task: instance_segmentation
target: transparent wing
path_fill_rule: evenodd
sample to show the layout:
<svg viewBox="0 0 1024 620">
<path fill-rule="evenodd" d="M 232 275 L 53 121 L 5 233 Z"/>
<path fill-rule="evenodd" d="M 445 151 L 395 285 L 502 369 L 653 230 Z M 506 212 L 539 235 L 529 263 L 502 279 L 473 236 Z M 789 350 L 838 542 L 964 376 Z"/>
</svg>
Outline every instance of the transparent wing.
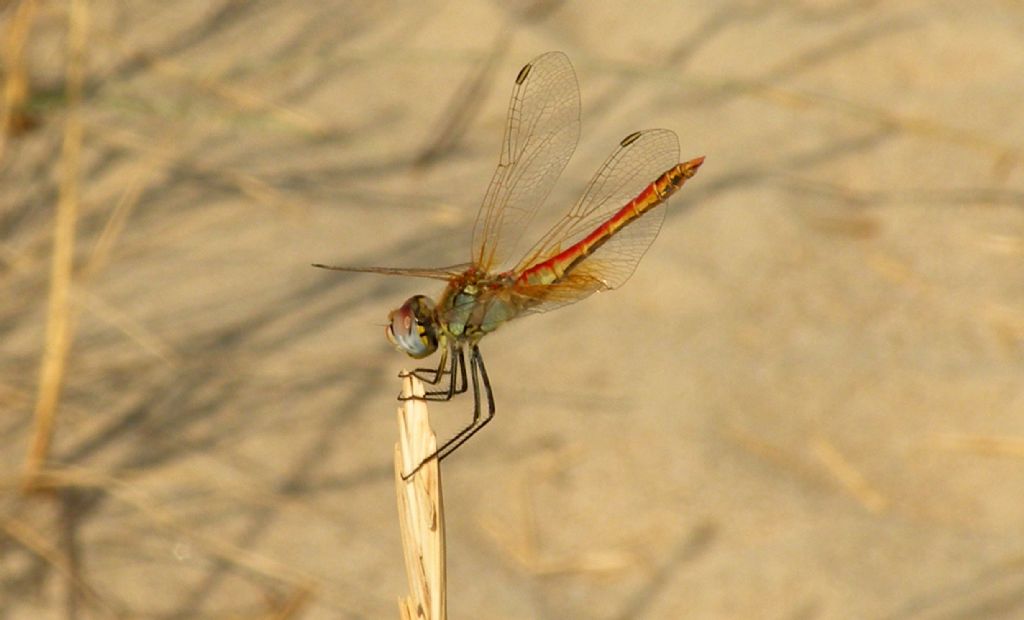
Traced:
<svg viewBox="0 0 1024 620">
<path fill-rule="evenodd" d="M 661 175 L 678 164 L 679 156 L 678 138 L 673 131 L 655 128 L 627 136 L 596 173 L 578 202 L 521 260 L 513 272 L 519 274 L 572 248 L 596 231 Z M 590 255 L 585 257 L 562 279 L 553 284 L 515 287 L 515 294 L 522 297 L 514 301 L 527 312 L 544 312 L 582 299 L 595 292 L 617 288 L 627 281 L 659 232 L 666 213 L 666 204 L 661 202 L 612 234 Z"/>
<path fill-rule="evenodd" d="M 313 267 L 329 270 L 358 273 L 374 273 L 379 274 L 425 278 L 443 280 L 448 280 L 461 274 L 471 266 L 468 264 L 456 265 L 448 267 L 434 268 L 401 268 L 379 267 L 356 267 L 334 266 L 322 264 L 312 264 Z"/>
<path fill-rule="evenodd" d="M 544 201 L 570 158 L 579 138 L 580 112 L 579 90 L 573 66 L 562 52 L 548 52 L 524 66 L 518 75 L 509 106 L 507 123 L 499 162 L 478 214 L 474 229 L 472 256 L 473 263 L 487 271 L 502 264 L 517 245 L 524 230 Z"/>
</svg>

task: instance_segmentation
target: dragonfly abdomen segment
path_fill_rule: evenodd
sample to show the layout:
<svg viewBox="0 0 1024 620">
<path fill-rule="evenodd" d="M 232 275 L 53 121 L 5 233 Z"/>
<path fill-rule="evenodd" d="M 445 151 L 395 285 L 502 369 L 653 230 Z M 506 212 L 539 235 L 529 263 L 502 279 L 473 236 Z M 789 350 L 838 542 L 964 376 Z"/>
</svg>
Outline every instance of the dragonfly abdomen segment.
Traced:
<svg viewBox="0 0 1024 620">
<path fill-rule="evenodd" d="M 557 283 L 568 275 L 585 259 L 590 256 L 614 235 L 652 209 L 661 204 L 676 192 L 688 179 L 692 177 L 703 162 L 704 158 L 700 157 L 687 162 L 681 163 L 666 171 L 606 221 L 581 240 L 562 252 L 525 270 L 517 279 L 517 283 L 532 285 L 549 285 Z"/>
</svg>

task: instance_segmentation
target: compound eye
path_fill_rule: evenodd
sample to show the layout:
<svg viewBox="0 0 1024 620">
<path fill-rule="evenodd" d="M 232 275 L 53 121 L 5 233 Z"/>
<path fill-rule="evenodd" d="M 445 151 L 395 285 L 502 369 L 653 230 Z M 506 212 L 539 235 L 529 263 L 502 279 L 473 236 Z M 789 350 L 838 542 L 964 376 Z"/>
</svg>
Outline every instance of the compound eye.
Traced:
<svg viewBox="0 0 1024 620">
<path fill-rule="evenodd" d="M 425 296 L 416 296 L 406 301 L 402 306 L 389 314 L 389 323 L 385 332 L 388 340 L 399 349 L 414 358 L 422 358 L 430 355 L 436 350 L 438 345 L 433 315 L 433 304 Z"/>
</svg>

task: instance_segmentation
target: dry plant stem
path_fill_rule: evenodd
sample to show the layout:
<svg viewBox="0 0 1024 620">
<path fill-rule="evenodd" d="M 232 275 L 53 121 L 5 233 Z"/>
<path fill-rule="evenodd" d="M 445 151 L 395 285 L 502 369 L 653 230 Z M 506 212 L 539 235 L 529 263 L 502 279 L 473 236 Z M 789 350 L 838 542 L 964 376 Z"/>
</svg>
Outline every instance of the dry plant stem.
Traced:
<svg viewBox="0 0 1024 620">
<path fill-rule="evenodd" d="M 69 7 L 68 56 L 66 71 L 67 101 L 68 105 L 61 154 L 61 176 L 55 224 L 45 348 L 41 365 L 39 387 L 34 416 L 35 426 L 26 464 L 24 488 L 28 491 L 35 489 L 35 478 L 47 459 L 53 432 L 54 419 L 64 377 L 67 356 L 72 338 L 72 316 L 70 300 L 76 221 L 79 197 L 79 176 L 82 128 L 79 108 L 84 77 L 84 69 L 89 15 L 86 0 L 72 0 Z"/>
<path fill-rule="evenodd" d="M 403 473 L 412 470 L 428 456 L 436 452 L 436 438 L 429 425 L 426 403 L 421 400 L 404 400 L 398 410 L 399 440 L 395 448 L 395 479 L 401 535 L 410 594 L 398 600 L 402 620 L 442 620 L 446 618 L 446 590 L 444 525 L 439 464 L 436 458 L 422 466 L 408 481 L 403 480 Z M 414 377 L 403 373 L 403 396 L 421 396 L 425 393 L 422 383 Z"/>
</svg>

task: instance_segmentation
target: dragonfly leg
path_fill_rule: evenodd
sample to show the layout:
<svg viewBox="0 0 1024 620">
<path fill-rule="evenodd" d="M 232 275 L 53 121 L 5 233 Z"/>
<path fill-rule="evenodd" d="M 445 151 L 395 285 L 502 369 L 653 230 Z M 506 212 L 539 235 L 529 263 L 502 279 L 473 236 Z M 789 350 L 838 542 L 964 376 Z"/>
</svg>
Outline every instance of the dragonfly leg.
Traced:
<svg viewBox="0 0 1024 620">
<path fill-rule="evenodd" d="M 465 359 L 462 347 L 456 347 L 451 357 L 451 364 L 450 369 L 444 372 L 448 377 L 448 384 L 446 388 L 440 390 L 428 391 L 424 394 L 424 400 L 437 401 L 447 401 L 452 399 L 455 395 L 463 393 L 467 390 L 467 380 L 465 366 Z M 461 378 L 461 386 L 458 380 Z"/>
<path fill-rule="evenodd" d="M 443 459 L 451 454 L 485 426 L 493 419 L 495 411 L 495 404 L 493 394 L 485 366 L 478 347 L 473 344 L 471 352 L 471 367 L 473 378 L 474 400 L 474 407 L 473 422 L 454 437 L 445 442 L 438 451 L 439 459 Z M 487 401 L 487 414 L 482 420 L 480 417 L 480 392 L 478 380 L 482 381 Z"/>
<path fill-rule="evenodd" d="M 452 396 L 465 393 L 468 389 L 468 385 L 466 369 L 464 352 L 461 346 L 455 349 L 455 355 L 457 362 L 453 360 L 451 371 L 452 380 L 455 381 L 456 371 L 456 365 L 458 368 L 458 373 L 462 383 L 453 389 Z"/>
<path fill-rule="evenodd" d="M 470 356 L 470 376 L 472 377 L 474 397 L 474 408 L 472 422 L 443 444 L 432 454 L 424 459 L 410 472 L 402 476 L 406 481 L 428 462 L 435 458 L 442 460 L 451 454 L 493 419 L 495 411 L 495 405 L 492 391 L 487 373 L 481 355 L 477 346 L 472 344 Z M 486 394 L 488 411 L 485 417 L 481 418 L 481 409 L 480 386 L 481 380 Z M 465 391 L 465 366 L 463 360 L 462 364 L 463 382 L 463 391 Z M 462 350 L 458 349 L 458 357 L 462 359 Z"/>
<path fill-rule="evenodd" d="M 454 347 L 454 352 L 450 354 L 447 349 L 442 356 L 442 361 L 446 362 L 450 357 L 450 368 L 442 370 L 440 365 L 437 370 L 426 369 L 434 374 L 437 380 L 434 384 L 440 383 L 440 376 L 448 376 L 448 385 L 440 389 L 427 391 L 422 397 L 412 396 L 399 396 L 398 400 L 402 401 L 409 400 L 444 401 L 451 400 L 455 395 L 463 393 L 467 390 L 467 379 L 464 353 L 462 347 Z M 411 373 L 418 377 L 415 373 Z"/>
<path fill-rule="evenodd" d="M 447 347 L 442 351 L 437 369 L 424 367 L 417 368 L 412 371 L 404 371 L 398 374 L 402 378 L 409 375 L 414 376 L 422 381 L 436 386 L 440 381 L 442 376 L 451 373 L 445 368 L 448 364 L 450 349 Z"/>
</svg>

